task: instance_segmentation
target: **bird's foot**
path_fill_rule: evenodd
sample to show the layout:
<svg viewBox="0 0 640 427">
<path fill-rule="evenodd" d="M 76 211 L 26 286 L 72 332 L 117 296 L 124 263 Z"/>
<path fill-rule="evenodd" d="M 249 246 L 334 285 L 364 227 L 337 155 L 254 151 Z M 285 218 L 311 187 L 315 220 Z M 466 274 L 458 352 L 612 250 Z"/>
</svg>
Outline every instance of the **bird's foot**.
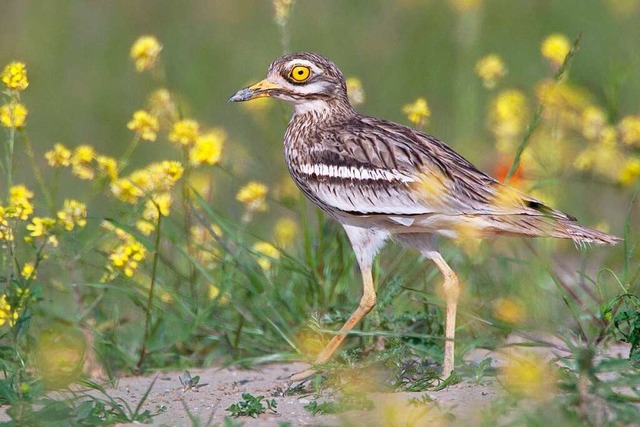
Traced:
<svg viewBox="0 0 640 427">
<path fill-rule="evenodd" d="M 318 372 L 315 369 L 311 368 L 302 371 L 294 374 L 289 377 L 288 380 L 290 382 L 304 381 L 308 379 Z"/>
</svg>

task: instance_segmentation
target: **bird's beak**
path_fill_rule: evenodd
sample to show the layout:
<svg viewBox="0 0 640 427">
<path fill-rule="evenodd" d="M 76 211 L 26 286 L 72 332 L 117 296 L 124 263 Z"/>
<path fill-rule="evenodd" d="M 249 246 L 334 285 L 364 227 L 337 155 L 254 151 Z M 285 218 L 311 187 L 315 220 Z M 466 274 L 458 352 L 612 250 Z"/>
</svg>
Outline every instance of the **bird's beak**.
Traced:
<svg viewBox="0 0 640 427">
<path fill-rule="evenodd" d="M 264 97 L 270 97 L 273 90 L 282 90 L 283 88 L 278 85 L 273 83 L 266 79 L 265 79 L 249 87 L 240 90 L 233 95 L 229 98 L 229 102 L 239 102 L 248 101 L 257 98 Z"/>
</svg>

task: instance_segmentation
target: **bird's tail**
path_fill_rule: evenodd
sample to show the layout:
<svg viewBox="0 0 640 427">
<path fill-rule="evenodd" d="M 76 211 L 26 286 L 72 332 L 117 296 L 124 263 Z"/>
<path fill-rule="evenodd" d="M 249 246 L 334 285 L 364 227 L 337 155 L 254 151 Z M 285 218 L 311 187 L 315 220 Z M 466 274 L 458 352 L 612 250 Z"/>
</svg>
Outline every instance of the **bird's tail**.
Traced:
<svg viewBox="0 0 640 427">
<path fill-rule="evenodd" d="M 615 245 L 623 239 L 601 231 L 578 225 L 572 217 L 561 218 L 545 216 L 509 215 L 504 216 L 492 216 L 492 221 L 497 233 L 520 235 L 524 235 L 532 237 L 542 237 L 546 236 L 573 240 L 578 245 L 586 244 L 609 245 Z"/>
<path fill-rule="evenodd" d="M 597 230 L 581 226 L 572 221 L 564 220 L 556 220 L 552 235 L 554 237 L 571 239 L 576 243 L 581 244 L 585 243 L 589 244 L 606 245 L 614 245 L 621 241 L 622 239 L 616 236 Z"/>
</svg>

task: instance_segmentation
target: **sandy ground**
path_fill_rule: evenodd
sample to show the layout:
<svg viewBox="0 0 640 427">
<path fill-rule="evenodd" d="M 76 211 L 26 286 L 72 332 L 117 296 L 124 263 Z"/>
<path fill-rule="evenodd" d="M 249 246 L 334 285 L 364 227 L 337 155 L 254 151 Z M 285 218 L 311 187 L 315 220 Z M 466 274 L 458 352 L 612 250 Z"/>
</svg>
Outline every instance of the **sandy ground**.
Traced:
<svg viewBox="0 0 640 427">
<path fill-rule="evenodd" d="M 287 386 L 283 378 L 307 367 L 302 363 L 265 365 L 257 369 L 243 370 L 235 368 L 197 370 L 189 371 L 192 376 L 199 375 L 202 386 L 196 389 L 184 390 L 179 379 L 181 372 L 165 373 L 142 377 L 122 378 L 109 393 L 114 397 L 120 397 L 133 406 L 140 400 L 157 375 L 157 380 L 143 408 L 153 411 L 159 406 L 165 406 L 167 410 L 154 417 L 154 426 L 190 426 L 191 422 L 184 406 L 205 425 L 211 419 L 213 425 L 221 424 L 226 416 L 231 414 L 225 409 L 242 399 L 242 393 L 251 393 L 256 396 L 261 395 L 277 401 L 277 413 L 267 413 L 258 418 L 242 417 L 237 420 L 247 426 L 275 426 L 288 422 L 295 426 L 386 425 L 390 422 L 404 424 L 403 420 L 407 417 L 430 419 L 446 414 L 457 425 L 472 425 L 478 422 L 479 409 L 486 407 L 498 395 L 498 387 L 494 385 L 480 385 L 465 383 L 453 385 L 441 391 L 424 393 L 372 393 L 367 396 L 376 404 L 372 411 L 352 411 L 337 415 L 313 416 L 303 407 L 316 398 L 312 395 L 279 396 L 276 389 Z M 429 411 L 407 403 L 412 398 L 422 399 L 426 394 L 435 401 L 437 408 L 431 403 Z"/>
<path fill-rule="evenodd" d="M 307 369 L 308 365 L 300 363 L 260 365 L 254 369 L 226 368 L 213 368 L 189 371 L 192 377 L 200 376 L 198 384 L 195 388 L 184 387 L 180 378 L 185 372 L 164 372 L 146 376 L 121 378 L 114 384 L 105 387 L 110 396 L 124 401 L 133 408 L 137 406 L 155 379 L 155 383 L 142 409 L 156 414 L 161 407 L 165 409 L 154 417 L 153 426 L 189 426 L 193 425 L 185 407 L 199 421 L 199 425 L 224 425 L 224 419 L 231 414 L 226 410 L 229 406 L 242 400 L 242 392 L 275 400 L 277 404 L 276 412 L 263 414 L 259 418 L 241 417 L 236 420 L 246 426 L 276 426 L 288 423 L 293 426 L 351 426 L 434 425 L 433 421 L 438 421 L 437 425 L 480 425 L 483 411 L 504 392 L 494 377 L 483 378 L 480 384 L 467 381 L 452 385 L 443 390 L 414 393 L 389 393 L 371 392 L 366 395 L 374 404 L 372 411 L 352 411 L 336 415 L 313 415 L 303 407 L 313 401 L 336 401 L 338 395 L 331 395 L 331 390 L 323 391 L 324 395 L 318 396 L 310 392 L 284 397 L 282 391 L 288 387 L 287 379 L 291 374 Z M 491 356 L 493 368 L 501 366 L 513 348 L 493 353 L 486 350 L 473 350 L 465 355 L 466 362 L 477 363 Z M 616 344 L 606 351 L 607 355 L 626 357 L 629 349 L 628 345 Z M 544 356 L 552 357 L 559 351 L 546 348 L 537 350 Z M 425 399 L 426 395 L 430 403 L 409 404 L 410 399 L 416 400 Z M 6 408 L 0 408 L 0 421 L 7 421 Z M 517 338 L 512 338 L 512 342 L 522 341 Z"/>
</svg>

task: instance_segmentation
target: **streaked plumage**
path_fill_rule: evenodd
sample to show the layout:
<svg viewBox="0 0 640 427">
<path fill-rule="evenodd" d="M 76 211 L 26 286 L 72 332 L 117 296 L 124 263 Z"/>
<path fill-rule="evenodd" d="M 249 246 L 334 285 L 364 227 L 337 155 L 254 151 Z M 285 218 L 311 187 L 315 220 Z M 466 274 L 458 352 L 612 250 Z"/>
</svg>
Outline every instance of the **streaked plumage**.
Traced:
<svg viewBox="0 0 640 427">
<path fill-rule="evenodd" d="M 373 258 L 389 237 L 416 248 L 424 255 L 435 262 L 445 277 L 445 291 L 447 302 L 447 326 L 444 375 L 448 376 L 453 368 L 453 339 L 458 288 L 456 276 L 437 251 L 434 234 L 454 238 L 461 236 L 486 237 L 502 234 L 535 237 L 546 236 L 572 239 L 580 243 L 615 244 L 619 239 L 605 233 L 579 226 L 574 217 L 546 206 L 542 202 L 506 186 L 482 172 L 444 143 L 430 135 L 405 126 L 377 118 L 360 115 L 349 104 L 344 76 L 330 60 L 313 53 L 291 53 L 271 63 L 266 79 L 235 94 L 230 101 L 243 101 L 262 96 L 276 97 L 294 105 L 294 114 L 287 128 L 284 139 L 286 164 L 295 182 L 306 196 L 343 225 L 352 243 L 362 271 L 365 290 L 359 309 L 342 329 L 342 333 L 348 332 L 376 303 L 370 276 L 370 268 Z M 318 363 L 325 362 L 345 337 L 339 334 L 317 358 Z"/>
</svg>

